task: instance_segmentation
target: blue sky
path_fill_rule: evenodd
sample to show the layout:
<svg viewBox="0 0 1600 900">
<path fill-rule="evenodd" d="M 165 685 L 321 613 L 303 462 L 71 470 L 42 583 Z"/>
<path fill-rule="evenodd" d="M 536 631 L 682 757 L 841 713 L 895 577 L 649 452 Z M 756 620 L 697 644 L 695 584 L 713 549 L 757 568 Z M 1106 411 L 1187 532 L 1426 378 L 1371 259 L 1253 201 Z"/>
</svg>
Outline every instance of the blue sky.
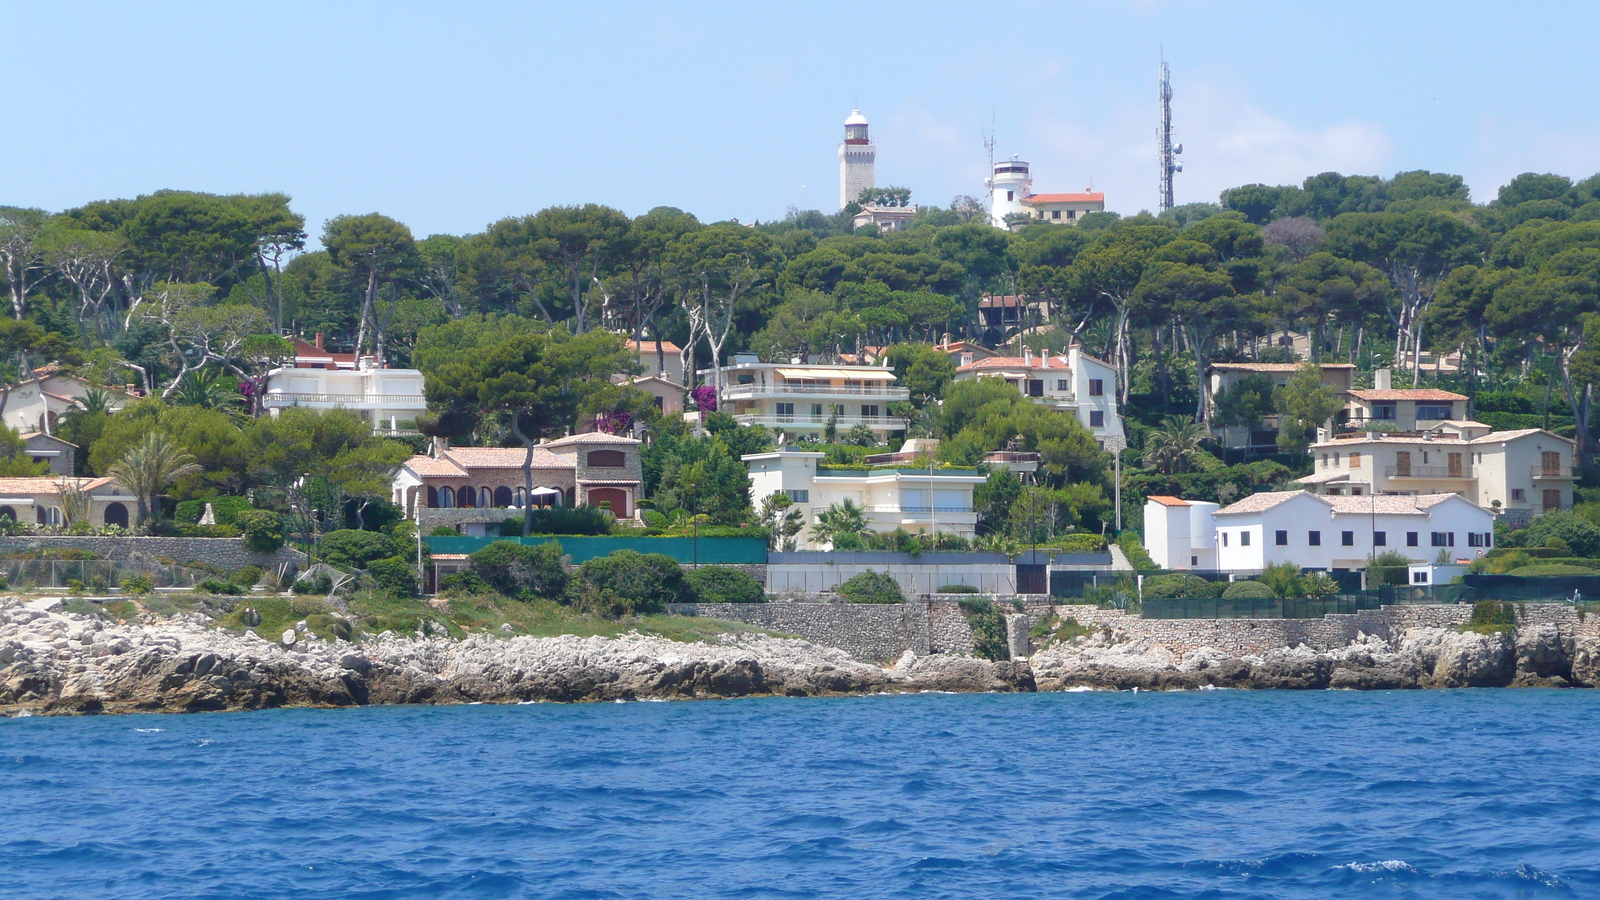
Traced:
<svg viewBox="0 0 1600 900">
<path fill-rule="evenodd" d="M 387 212 L 422 234 L 477 231 L 493 220 L 557 204 L 604 202 L 636 215 L 660 204 L 681 207 L 707 220 L 779 218 L 790 205 L 831 211 L 838 203 L 836 147 L 852 104 L 865 110 L 878 145 L 878 181 L 912 187 L 916 201 L 947 205 L 955 194 L 981 194 L 986 158 L 981 140 L 993 121 L 1001 154 L 1031 160 L 1038 191 L 1104 189 L 1110 208 L 1129 214 L 1154 205 L 1157 56 L 1163 48 L 1174 73 L 1176 138 L 1186 146 L 1177 202 L 1214 200 L 1222 188 L 1251 181 L 1295 182 L 1322 170 L 1384 174 L 1419 167 L 1465 175 L 1478 200 L 1521 171 L 1554 171 L 1581 179 L 1600 169 L 1600 106 L 1594 102 L 1592 40 L 1600 30 L 1600 3 L 1241 0 L 1066 0 L 1010 3 L 562 3 L 0 4 L 8 33 L 0 73 L 9 95 L 0 152 L 0 203 L 56 209 L 168 187 L 221 192 L 280 190 L 292 194 L 313 235 L 336 213 Z"/>
</svg>

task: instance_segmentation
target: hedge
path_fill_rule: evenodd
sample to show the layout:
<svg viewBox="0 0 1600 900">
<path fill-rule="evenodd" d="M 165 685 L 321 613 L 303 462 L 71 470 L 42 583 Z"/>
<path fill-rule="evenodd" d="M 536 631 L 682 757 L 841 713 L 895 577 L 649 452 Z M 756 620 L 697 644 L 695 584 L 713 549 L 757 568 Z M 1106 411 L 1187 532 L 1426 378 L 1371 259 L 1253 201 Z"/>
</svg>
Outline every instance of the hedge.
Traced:
<svg viewBox="0 0 1600 900">
<path fill-rule="evenodd" d="M 898 582 L 889 575 L 875 571 L 864 571 L 843 582 L 837 589 L 837 593 L 851 603 L 876 604 L 886 604 L 903 603 L 905 599 Z"/>
<path fill-rule="evenodd" d="M 743 570 L 720 566 L 705 566 L 690 570 L 683 577 L 695 601 L 703 603 L 759 603 L 765 600 L 764 590 L 760 582 Z"/>
<path fill-rule="evenodd" d="M 1148 599 L 1169 599 L 1183 597 L 1202 599 L 1215 598 L 1221 590 L 1219 586 L 1197 576 L 1177 574 L 1168 574 L 1145 578 L 1141 595 Z"/>
<path fill-rule="evenodd" d="M 1236 581 L 1227 585 L 1221 594 L 1222 599 L 1271 599 L 1274 595 L 1271 589 L 1258 581 Z"/>
</svg>

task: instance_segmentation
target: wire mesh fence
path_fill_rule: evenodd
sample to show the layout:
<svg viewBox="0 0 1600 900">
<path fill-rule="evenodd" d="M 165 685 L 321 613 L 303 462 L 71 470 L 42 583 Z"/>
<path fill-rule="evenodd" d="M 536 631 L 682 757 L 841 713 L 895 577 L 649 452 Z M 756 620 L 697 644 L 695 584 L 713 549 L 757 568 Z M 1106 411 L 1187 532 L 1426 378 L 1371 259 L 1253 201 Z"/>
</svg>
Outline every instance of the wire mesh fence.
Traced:
<svg viewBox="0 0 1600 900">
<path fill-rule="evenodd" d="M 24 590 L 74 587 L 73 582 L 93 591 L 120 586 L 123 579 L 138 575 L 148 576 L 155 588 L 189 588 L 210 577 L 206 571 L 179 565 L 106 560 L 59 560 L 0 558 L 0 578 L 9 588 Z"/>
</svg>

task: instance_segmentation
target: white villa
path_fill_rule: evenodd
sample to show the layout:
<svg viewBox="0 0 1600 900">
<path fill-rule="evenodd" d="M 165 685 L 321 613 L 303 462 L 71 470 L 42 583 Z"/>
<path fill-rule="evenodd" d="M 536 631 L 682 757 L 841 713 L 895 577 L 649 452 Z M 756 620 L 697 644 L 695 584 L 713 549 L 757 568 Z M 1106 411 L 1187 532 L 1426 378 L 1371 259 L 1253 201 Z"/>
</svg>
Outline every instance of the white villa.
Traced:
<svg viewBox="0 0 1600 900">
<path fill-rule="evenodd" d="M 1063 356 L 1026 350 L 1022 357 L 993 356 L 981 359 L 963 352 L 954 378 L 959 381 L 981 378 L 1002 378 L 1014 385 L 1022 395 L 1058 410 L 1071 413 L 1102 442 L 1109 437 L 1120 438 L 1123 434 L 1122 422 L 1117 410 L 1116 370 L 1113 366 L 1082 353 L 1079 346 L 1073 344 Z"/>
<path fill-rule="evenodd" d="M 899 467 L 864 469 L 827 468 L 823 463 L 824 453 L 784 449 L 742 456 L 750 471 L 752 501 L 758 508 L 768 495 L 786 493 L 799 509 L 806 510 L 806 549 L 830 549 L 810 538 L 809 529 L 824 510 L 847 499 L 864 509 L 871 529 L 884 534 L 899 528 L 912 533 L 956 534 L 966 538 L 974 537 L 977 515 L 973 502 L 974 489 L 986 480 L 985 475 L 973 469 L 954 470 Z"/>
<path fill-rule="evenodd" d="M 23 434 L 38 432 L 49 434 L 54 432 L 57 419 L 96 386 L 107 393 L 112 411 L 118 411 L 137 397 L 118 388 L 97 386 L 76 376 L 61 372 L 53 364 L 35 370 L 32 377 L 14 386 L 4 400 L 2 420 L 9 427 Z"/>
<path fill-rule="evenodd" d="M 1223 508 L 1169 497 L 1149 499 L 1145 508 L 1145 539 L 1155 561 L 1167 568 L 1211 569 L 1238 574 L 1256 573 L 1271 564 L 1292 563 L 1303 568 L 1330 570 L 1363 570 L 1373 556 L 1390 551 L 1399 551 L 1415 563 L 1431 562 L 1442 555 L 1451 561 L 1470 560 L 1493 547 L 1493 513 L 1452 492 L 1401 496 L 1320 496 L 1303 491 L 1259 492 Z"/>
<path fill-rule="evenodd" d="M 303 407 L 321 410 L 341 408 L 357 412 L 368 419 L 376 432 L 415 433 L 415 418 L 426 409 L 424 378 L 419 370 L 378 367 L 374 357 L 332 352 L 324 348 L 322 335 L 318 333 L 313 344 L 293 338 L 295 357 L 292 364 L 269 371 L 264 406 L 275 416 L 282 408 Z"/>
<path fill-rule="evenodd" d="M 889 368 L 878 366 L 820 365 L 789 363 L 762 363 L 747 355 L 739 355 L 732 365 L 721 368 L 720 410 L 733 415 L 740 424 L 763 425 L 792 436 L 821 436 L 831 420 L 841 436 L 858 425 L 865 425 L 883 442 L 891 433 L 905 430 L 905 420 L 889 413 L 889 404 L 909 399 L 909 390 L 895 385 L 897 378 Z M 699 372 L 704 381 L 716 371 L 708 368 Z"/>
<path fill-rule="evenodd" d="M 1523 521 L 1540 512 L 1571 508 L 1574 498 L 1573 441 L 1538 428 L 1495 433 L 1482 423 L 1446 421 L 1425 432 L 1399 435 L 1376 432 L 1321 441 L 1310 446 L 1315 471 L 1299 481 L 1318 494 L 1329 496 L 1361 496 L 1367 494 L 1409 494 L 1456 493 L 1485 508 L 1499 510 L 1512 521 Z"/>
</svg>

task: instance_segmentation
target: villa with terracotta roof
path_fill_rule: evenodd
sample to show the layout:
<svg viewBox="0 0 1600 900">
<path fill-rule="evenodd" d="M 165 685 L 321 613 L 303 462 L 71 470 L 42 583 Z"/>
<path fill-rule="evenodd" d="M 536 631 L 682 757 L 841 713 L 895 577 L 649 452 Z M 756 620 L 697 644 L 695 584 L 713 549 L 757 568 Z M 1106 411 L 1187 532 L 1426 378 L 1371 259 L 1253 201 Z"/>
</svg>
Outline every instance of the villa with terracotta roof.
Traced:
<svg viewBox="0 0 1600 900">
<path fill-rule="evenodd" d="M 1302 363 L 1266 363 L 1244 362 L 1240 363 L 1212 363 L 1207 370 L 1207 403 L 1213 410 L 1218 395 L 1250 377 L 1265 376 L 1275 388 L 1284 386 Z M 1231 449 L 1249 448 L 1276 453 L 1276 441 L 1280 428 L 1279 416 L 1268 415 L 1254 428 L 1232 425 L 1226 427 L 1214 425 L 1211 432 L 1224 447 Z M 1346 363 L 1320 364 L 1321 382 L 1343 396 L 1354 386 L 1355 365 Z"/>
<path fill-rule="evenodd" d="M 4 424 L 21 433 L 37 432 L 54 433 L 56 420 L 92 389 L 102 390 L 109 396 L 111 410 L 116 411 L 138 398 L 136 394 L 122 389 L 100 386 L 73 375 L 59 371 L 56 366 L 50 365 L 34 370 L 33 377 L 14 386 L 5 397 L 0 417 Z"/>
<path fill-rule="evenodd" d="M 1495 432 L 1482 423 L 1458 421 L 1433 422 L 1426 431 L 1407 433 L 1364 432 L 1312 444 L 1313 474 L 1298 480 L 1317 494 L 1332 497 L 1378 494 L 1410 494 L 1457 493 L 1484 508 L 1498 511 L 1512 522 L 1522 522 L 1541 512 L 1572 508 L 1574 498 L 1573 440 L 1539 429 Z"/>
<path fill-rule="evenodd" d="M 685 385 L 685 374 L 681 348 L 672 341 L 638 341 L 629 339 L 625 343 L 626 349 L 633 353 L 643 370 L 642 377 L 657 377 L 681 387 Z"/>
<path fill-rule="evenodd" d="M 528 453 L 527 448 L 451 448 L 440 440 L 427 455 L 416 455 L 402 464 L 392 479 L 393 501 L 425 529 L 442 525 L 464 527 L 468 534 L 488 533 L 485 526 L 496 525 L 529 502 L 522 469 Z M 575 434 L 537 445 L 532 452 L 533 506 L 582 505 L 609 509 L 618 518 L 633 517 L 640 497 L 642 474 L 638 439 L 601 433 Z"/>
<path fill-rule="evenodd" d="M 1074 224 L 1083 216 L 1093 212 L 1105 212 L 1105 194 L 1101 192 L 1083 192 L 1047 193 L 1032 194 L 1023 198 L 1021 202 L 1038 220 L 1052 224 Z"/>
<path fill-rule="evenodd" d="M 1145 541 L 1157 563 L 1172 568 L 1207 569 L 1202 561 L 1214 558 L 1214 570 L 1238 574 L 1256 574 L 1269 565 L 1290 563 L 1305 569 L 1344 571 L 1363 570 L 1375 556 L 1394 550 L 1416 563 L 1427 563 L 1443 557 L 1450 561 L 1469 561 L 1493 548 L 1494 514 L 1455 492 L 1399 496 L 1322 496 L 1299 490 L 1253 494 L 1225 507 L 1174 498 L 1151 498 L 1145 509 Z"/>
<path fill-rule="evenodd" d="M 9 519 L 15 522 L 59 526 L 68 524 L 65 496 L 75 487 L 88 497 L 89 503 L 87 521 L 96 528 L 110 525 L 126 527 L 136 524 L 137 497 L 111 478 L 74 478 L 51 476 L 47 477 L 0 477 L 0 519 Z"/>
<path fill-rule="evenodd" d="M 1109 438 L 1122 438 L 1123 427 L 1117 406 L 1116 370 L 1113 366 L 1082 353 L 1079 345 L 1072 345 L 1064 356 L 1026 350 L 1021 357 L 994 356 L 980 359 L 963 357 L 954 377 L 957 382 L 979 378 L 1001 378 L 1014 385 L 1022 395 L 1055 409 L 1072 414 L 1102 442 Z"/>
</svg>

